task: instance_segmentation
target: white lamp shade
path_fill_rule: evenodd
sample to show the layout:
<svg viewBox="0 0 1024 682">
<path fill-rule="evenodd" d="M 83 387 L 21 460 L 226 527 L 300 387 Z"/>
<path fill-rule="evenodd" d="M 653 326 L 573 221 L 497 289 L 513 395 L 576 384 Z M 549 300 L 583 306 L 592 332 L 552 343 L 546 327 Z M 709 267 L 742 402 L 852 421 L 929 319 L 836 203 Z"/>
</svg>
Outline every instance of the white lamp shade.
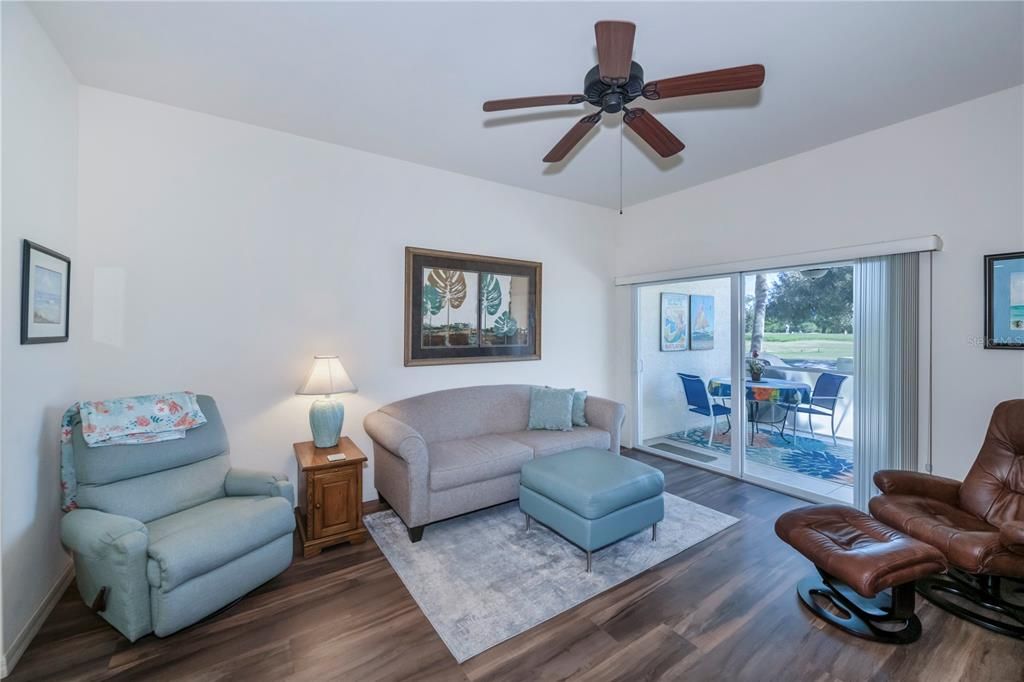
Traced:
<svg viewBox="0 0 1024 682">
<path fill-rule="evenodd" d="M 326 395 L 349 392 L 356 392 L 357 388 L 350 378 L 337 356 L 314 356 L 313 364 L 304 382 L 296 392 L 299 395 Z"/>
</svg>

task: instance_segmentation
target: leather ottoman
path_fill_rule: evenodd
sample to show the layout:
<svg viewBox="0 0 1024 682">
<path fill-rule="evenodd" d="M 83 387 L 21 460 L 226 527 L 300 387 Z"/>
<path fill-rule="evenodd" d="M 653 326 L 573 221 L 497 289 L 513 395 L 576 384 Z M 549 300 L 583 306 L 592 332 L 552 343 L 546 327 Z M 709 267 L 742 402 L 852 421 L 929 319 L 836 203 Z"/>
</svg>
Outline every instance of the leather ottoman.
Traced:
<svg viewBox="0 0 1024 682">
<path fill-rule="evenodd" d="M 857 509 L 842 505 L 814 505 L 785 513 L 776 520 L 775 529 L 778 536 L 815 564 L 821 577 L 807 577 L 798 584 L 798 593 L 803 603 L 817 616 L 851 634 L 876 641 L 901 644 L 916 641 L 921 633 L 921 624 L 915 613 L 915 580 L 947 570 L 944 556 L 935 548 L 892 529 Z M 826 600 L 835 608 L 829 611 L 816 599 L 816 595 Z"/>
<path fill-rule="evenodd" d="M 632 459 L 594 448 L 581 448 L 528 461 L 522 468 L 519 503 L 529 530 L 531 519 L 535 519 L 585 551 L 587 558 L 587 572 L 591 572 L 593 551 L 614 543 L 649 527 L 652 531 L 652 541 L 656 539 L 656 526 L 664 517 L 664 476 L 660 470 Z"/>
</svg>

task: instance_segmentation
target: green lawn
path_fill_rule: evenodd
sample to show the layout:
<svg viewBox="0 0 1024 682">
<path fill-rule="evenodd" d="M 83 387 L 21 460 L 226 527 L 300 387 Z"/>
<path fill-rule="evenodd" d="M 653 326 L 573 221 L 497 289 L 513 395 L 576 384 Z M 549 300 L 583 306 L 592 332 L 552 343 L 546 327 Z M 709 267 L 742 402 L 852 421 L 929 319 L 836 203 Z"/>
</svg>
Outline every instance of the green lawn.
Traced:
<svg viewBox="0 0 1024 682">
<path fill-rule="evenodd" d="M 853 357 L 853 334 L 797 333 L 790 334 L 780 333 L 766 333 L 764 337 L 763 352 L 774 354 L 785 359 L 832 360 L 842 357 Z M 749 349 L 750 334 L 746 335 L 747 346 Z"/>
</svg>

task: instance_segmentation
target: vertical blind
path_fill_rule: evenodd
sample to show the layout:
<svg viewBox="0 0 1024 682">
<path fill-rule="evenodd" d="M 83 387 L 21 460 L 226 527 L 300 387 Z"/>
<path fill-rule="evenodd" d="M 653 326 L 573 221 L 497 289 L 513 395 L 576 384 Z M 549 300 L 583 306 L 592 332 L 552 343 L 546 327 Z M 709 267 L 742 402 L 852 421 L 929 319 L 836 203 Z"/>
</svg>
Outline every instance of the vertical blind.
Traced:
<svg viewBox="0 0 1024 682">
<path fill-rule="evenodd" d="M 891 468 L 914 470 L 918 469 L 919 271 L 919 254 L 915 252 L 859 259 L 854 270 L 854 326 L 856 330 L 854 359 L 854 435 L 855 505 L 866 510 L 868 500 L 877 492 L 872 480 L 875 470 Z"/>
</svg>

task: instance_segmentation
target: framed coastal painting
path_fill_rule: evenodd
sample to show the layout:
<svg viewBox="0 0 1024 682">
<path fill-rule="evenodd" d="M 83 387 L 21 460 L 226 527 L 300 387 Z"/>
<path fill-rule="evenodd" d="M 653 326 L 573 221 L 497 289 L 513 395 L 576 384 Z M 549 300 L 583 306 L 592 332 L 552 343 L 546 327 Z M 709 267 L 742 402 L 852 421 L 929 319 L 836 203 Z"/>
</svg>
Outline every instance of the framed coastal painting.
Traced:
<svg viewBox="0 0 1024 682">
<path fill-rule="evenodd" d="M 528 360 L 536 360 L 541 358 L 541 303 L 542 263 L 536 262 L 407 247 L 405 283 L 405 366 Z"/>
<path fill-rule="evenodd" d="M 66 342 L 69 336 L 70 259 L 66 256 L 28 240 L 23 240 L 22 261 L 21 310 L 21 344 L 30 344 Z"/>
<path fill-rule="evenodd" d="M 1024 252 L 985 255 L 985 349 L 1024 349 Z"/>
<path fill-rule="evenodd" d="M 714 348 L 714 328 L 715 322 L 714 297 L 703 295 L 690 295 L 690 350 L 709 350 Z"/>
<path fill-rule="evenodd" d="M 661 310 L 660 351 L 680 351 L 687 350 L 689 338 L 689 314 L 690 296 L 685 294 L 662 292 L 660 296 Z"/>
</svg>

